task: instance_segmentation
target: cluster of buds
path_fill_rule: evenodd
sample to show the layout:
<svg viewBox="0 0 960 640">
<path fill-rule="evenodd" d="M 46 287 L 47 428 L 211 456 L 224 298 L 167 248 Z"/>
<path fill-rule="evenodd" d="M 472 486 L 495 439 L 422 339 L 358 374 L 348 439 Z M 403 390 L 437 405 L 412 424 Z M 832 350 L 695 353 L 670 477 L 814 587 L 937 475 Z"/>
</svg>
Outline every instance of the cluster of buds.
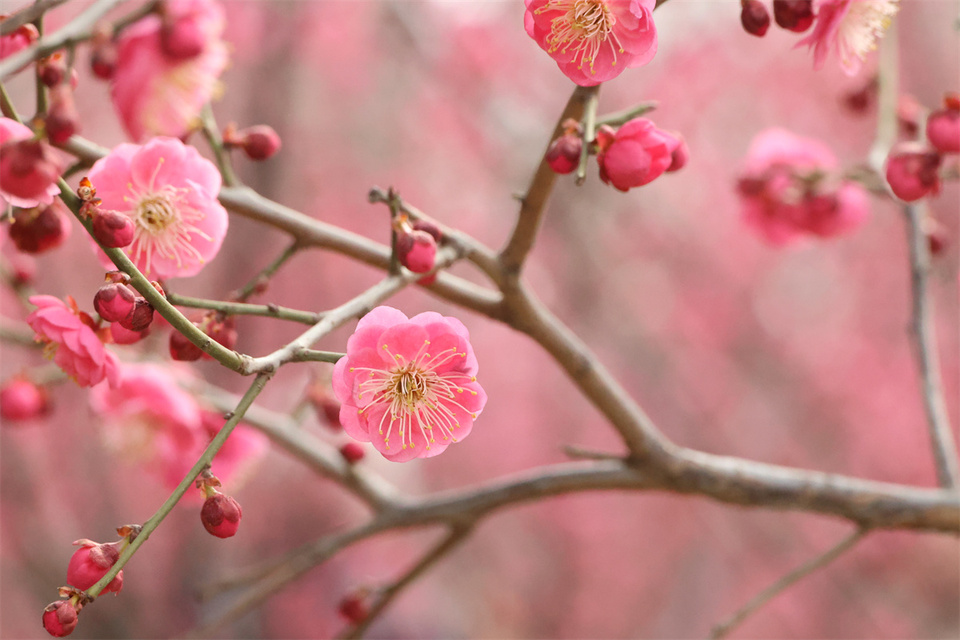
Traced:
<svg viewBox="0 0 960 640">
<path fill-rule="evenodd" d="M 110 543 L 99 543 L 86 539 L 77 540 L 73 544 L 79 547 L 72 556 L 68 564 L 67 573 L 67 586 L 60 587 L 59 592 L 62 599 L 49 604 L 44 609 L 42 616 L 42 623 L 45 630 L 54 637 L 64 637 L 73 632 L 78 622 L 78 615 L 82 608 L 93 600 L 84 592 L 107 575 L 116 563 L 123 549 L 137 537 L 142 529 L 141 525 L 126 525 L 117 529 L 120 540 Z M 112 593 L 119 594 L 123 585 L 123 573 L 121 569 L 110 582 L 101 590 L 100 594 Z"/>
<path fill-rule="evenodd" d="M 273 156 L 281 147 L 281 139 L 274 129 L 267 125 L 255 125 L 238 131 L 235 124 L 231 123 L 225 127 L 222 135 L 224 148 L 240 148 L 251 160 L 264 160 Z"/>
<path fill-rule="evenodd" d="M 60 246 L 69 235 L 71 227 L 63 205 L 58 199 L 52 203 L 29 209 L 15 209 L 13 215 L 9 233 L 11 239 L 19 251 L 32 254 L 38 254 Z"/>
<path fill-rule="evenodd" d="M 81 216 L 92 221 L 92 234 L 99 244 L 105 248 L 121 248 L 127 246 L 133 242 L 136 229 L 131 219 L 127 216 L 117 211 L 101 209 L 102 201 L 96 197 L 96 190 L 88 178 L 83 177 L 76 192 L 82 203 L 80 210 Z"/>
<path fill-rule="evenodd" d="M 215 311 L 211 311 L 203 314 L 198 320 L 194 320 L 193 324 L 212 339 L 226 348 L 231 350 L 235 347 L 238 337 L 234 319 Z M 179 331 L 173 331 L 170 336 L 169 345 L 169 351 L 172 359 L 179 361 L 195 361 L 201 358 L 210 359 L 210 356 L 206 354 Z"/>
<path fill-rule="evenodd" d="M 893 193 L 900 199 L 907 202 L 912 202 L 927 196 L 939 193 L 941 185 L 940 169 L 944 155 L 954 155 L 960 153 L 960 93 L 948 93 L 944 98 L 943 107 L 929 115 L 926 122 L 926 142 L 908 141 L 900 143 L 891 150 L 886 162 L 885 177 Z"/>
<path fill-rule="evenodd" d="M 154 316 L 154 308 L 148 301 L 129 285 L 130 277 L 119 271 L 110 271 L 105 276 L 106 284 L 99 288 L 94 298 L 94 307 L 102 319 L 108 322 L 119 324 L 122 328 L 138 334 L 142 337 L 152 323 Z M 163 295 L 163 289 L 159 282 L 154 281 L 150 283 Z"/>
<path fill-rule="evenodd" d="M 814 22 L 815 16 L 812 0 L 773 0 L 773 6 L 774 20 L 779 27 L 797 33 L 802 33 L 808 30 Z M 759 37 L 764 36 L 770 25 L 770 14 L 765 4 L 759 0 L 741 0 L 741 23 L 745 31 L 750 34 Z"/>
<path fill-rule="evenodd" d="M 21 422 L 41 417 L 49 413 L 51 409 L 50 397 L 45 387 L 39 385 L 25 375 L 20 375 L 7 380 L 0 389 L 0 416 L 3 420 L 4 424 Z"/>
<path fill-rule="evenodd" d="M 197 488 L 201 490 L 205 499 L 200 515 L 203 526 L 210 534 L 220 538 L 227 538 L 232 537 L 237 533 L 242 515 L 242 508 L 235 499 L 222 493 L 218 489 L 221 485 L 219 479 L 210 472 L 208 467 L 198 478 L 196 482 Z"/>
<path fill-rule="evenodd" d="M 438 244 L 442 239 L 442 232 L 436 224 L 425 220 L 418 220 L 411 222 L 407 214 L 401 214 L 394 217 L 393 228 L 396 234 L 396 249 L 397 257 L 401 264 L 412 272 L 420 274 L 428 273 L 434 269 Z M 422 284 L 430 284 L 434 278 L 424 278 L 418 281 Z"/>
</svg>

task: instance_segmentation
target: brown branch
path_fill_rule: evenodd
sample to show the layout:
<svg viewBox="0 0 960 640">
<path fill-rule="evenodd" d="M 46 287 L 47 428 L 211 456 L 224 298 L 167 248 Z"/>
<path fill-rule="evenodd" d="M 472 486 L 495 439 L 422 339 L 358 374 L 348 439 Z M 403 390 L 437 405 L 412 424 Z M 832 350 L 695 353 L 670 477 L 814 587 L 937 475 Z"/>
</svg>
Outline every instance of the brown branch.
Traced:
<svg viewBox="0 0 960 640">
<path fill-rule="evenodd" d="M 758 594 L 724 621 L 713 627 L 710 636 L 711 640 L 716 640 L 726 637 L 734 628 L 738 626 L 750 615 L 769 601 L 794 584 L 815 571 L 827 565 L 855 545 L 867 534 L 867 530 L 859 529 L 847 536 L 836 545 L 824 553 L 815 557 L 776 581 Z"/>
<path fill-rule="evenodd" d="M 928 290 L 927 277 L 930 265 L 930 251 L 923 227 L 926 212 L 920 204 L 904 205 L 909 248 L 912 291 L 912 328 L 920 373 L 923 401 L 926 412 L 933 454 L 940 486 L 948 488 L 957 488 L 960 481 L 956 448 L 943 391 L 934 322 L 933 303 Z"/>
<path fill-rule="evenodd" d="M 40 0 L 31 5 L 27 6 L 0 22 L 0 36 L 4 36 L 12 33 L 20 27 L 32 22 L 47 12 L 47 11 L 67 2 L 67 0 Z"/>
</svg>

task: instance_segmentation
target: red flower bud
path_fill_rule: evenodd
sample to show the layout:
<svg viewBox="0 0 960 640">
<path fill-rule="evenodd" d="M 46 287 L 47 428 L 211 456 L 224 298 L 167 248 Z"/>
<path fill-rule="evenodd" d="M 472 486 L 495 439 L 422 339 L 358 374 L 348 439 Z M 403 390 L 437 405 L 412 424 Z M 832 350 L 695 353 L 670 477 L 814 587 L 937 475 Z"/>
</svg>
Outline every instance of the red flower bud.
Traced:
<svg viewBox="0 0 960 640">
<path fill-rule="evenodd" d="M 142 297 L 136 297 L 134 305 L 128 315 L 118 321 L 121 326 L 130 331 L 137 332 L 141 332 L 147 329 L 153 321 L 154 309 L 146 299 Z"/>
<path fill-rule="evenodd" d="M 37 66 L 38 76 L 41 82 L 48 88 L 52 88 L 62 83 L 67 73 L 67 67 L 66 60 L 63 54 L 58 52 L 51 55 L 39 61 Z"/>
<path fill-rule="evenodd" d="M 61 144 L 65 142 L 79 130 L 79 122 L 80 118 L 74 102 L 73 91 L 68 85 L 59 84 L 50 90 L 50 107 L 45 119 L 45 127 L 48 138 L 53 144 Z"/>
<path fill-rule="evenodd" d="M 85 539 L 80 539 L 72 544 L 81 546 L 70 559 L 67 571 L 67 582 L 77 588 L 84 590 L 88 589 L 101 579 L 111 568 L 119 558 L 119 543 L 98 543 Z M 121 570 L 116 576 L 103 590 L 101 594 L 113 592 L 119 593 L 122 588 L 123 576 Z"/>
<path fill-rule="evenodd" d="M 797 33 L 801 33 L 807 30 L 812 24 L 814 20 L 814 14 L 812 4 L 812 0 L 774 0 L 773 4 L 775 21 L 780 27 Z"/>
<path fill-rule="evenodd" d="M 237 132 L 236 136 L 242 149 L 249 158 L 255 160 L 263 160 L 271 157 L 282 147 L 281 139 L 274 129 L 267 125 L 256 125 Z"/>
<path fill-rule="evenodd" d="M 94 300 L 94 308 L 103 319 L 109 322 L 119 322 L 133 313 L 138 295 L 135 290 L 125 284 L 113 282 L 104 285 L 96 292 Z"/>
<path fill-rule="evenodd" d="M 49 412 L 50 408 L 49 395 L 45 389 L 37 385 L 29 379 L 20 377 L 9 379 L 0 389 L 0 417 L 5 421 L 23 421 L 43 416 Z"/>
<path fill-rule="evenodd" d="M 68 600 L 60 600 L 50 604 L 45 607 L 42 617 L 42 623 L 45 630 L 51 635 L 55 637 L 63 637 L 68 635 L 73 632 L 77 625 L 78 621 L 78 614 L 72 603 Z"/>
<path fill-rule="evenodd" d="M 0 147 L 0 182 L 5 192 L 17 197 L 36 200 L 45 196 L 47 190 L 60 176 L 62 170 L 60 162 L 49 144 L 35 139 L 22 139 L 7 142 Z"/>
<path fill-rule="evenodd" d="M 933 113 L 928 117 L 926 125 L 926 135 L 931 144 L 942 153 L 960 153 L 960 94 L 950 94 L 945 99 L 945 107 Z"/>
<path fill-rule="evenodd" d="M 339 607 L 339 613 L 346 619 L 354 624 L 359 624 L 363 622 L 369 614 L 369 605 L 367 601 L 367 594 L 366 590 L 361 590 L 357 592 L 346 596 L 341 600 Z"/>
<path fill-rule="evenodd" d="M 742 8 L 740 18 L 743 29 L 749 34 L 759 37 L 764 36 L 770 25 L 770 15 L 765 5 L 758 0 L 741 0 Z"/>
<path fill-rule="evenodd" d="M 547 163 L 556 174 L 568 174 L 574 171 L 578 166 L 582 150 L 583 140 L 577 132 L 563 134 L 554 140 L 549 146 L 545 156 Z"/>
<path fill-rule="evenodd" d="M 363 446 L 357 442 L 349 442 L 340 447 L 339 451 L 348 464 L 354 464 L 363 458 L 365 454 Z"/>
<path fill-rule="evenodd" d="M 132 344 L 138 342 L 149 334 L 149 327 L 142 331 L 132 331 L 123 327 L 118 323 L 112 323 L 110 326 L 110 332 L 113 342 L 117 344 Z"/>
<path fill-rule="evenodd" d="M 431 235 L 437 243 L 440 243 L 442 239 L 442 232 L 438 225 L 428 220 L 417 220 L 412 225 L 413 230 L 425 231 Z"/>
<path fill-rule="evenodd" d="M 15 210 L 13 222 L 9 228 L 9 234 L 17 249 L 23 252 L 35 254 L 60 246 L 69 234 L 71 228 L 68 217 L 63 213 L 63 205 L 56 199 L 52 204 L 32 209 L 25 209 Z"/>
<path fill-rule="evenodd" d="M 913 144 L 906 143 L 899 145 L 892 150 L 887 160 L 885 173 L 887 181 L 895 195 L 902 200 L 909 202 L 915 201 L 930 194 L 939 193 L 940 183 L 938 172 L 941 158 L 937 152 L 928 150 Z"/>
<path fill-rule="evenodd" d="M 135 226 L 130 218 L 116 211 L 97 209 L 92 221 L 93 235 L 100 244 L 107 248 L 119 248 L 127 246 L 132 243 L 135 233 Z"/>
<path fill-rule="evenodd" d="M 201 510 L 201 520 L 205 528 L 210 534 L 222 538 L 228 538 L 234 536 L 237 532 L 242 515 L 242 509 L 238 502 L 231 497 L 218 493 L 206 499 Z"/>
<path fill-rule="evenodd" d="M 414 273 L 426 273 L 434 269 L 437 246 L 436 239 L 427 231 L 413 230 L 408 233 L 401 233 L 397 240 L 397 253 L 400 263 Z"/>
</svg>

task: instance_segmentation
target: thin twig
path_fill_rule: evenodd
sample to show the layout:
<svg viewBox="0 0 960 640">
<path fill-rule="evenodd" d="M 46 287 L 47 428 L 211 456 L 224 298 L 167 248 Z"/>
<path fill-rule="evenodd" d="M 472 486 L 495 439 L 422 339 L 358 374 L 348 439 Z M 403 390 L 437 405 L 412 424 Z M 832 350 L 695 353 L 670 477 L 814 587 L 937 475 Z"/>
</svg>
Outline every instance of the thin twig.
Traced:
<svg viewBox="0 0 960 640">
<path fill-rule="evenodd" d="M 269 317 L 311 325 L 315 324 L 322 318 L 322 314 L 283 307 L 272 304 L 263 305 L 203 299 L 167 292 L 166 297 L 171 304 L 182 307 L 213 310 L 228 315 L 248 315 Z"/>
<path fill-rule="evenodd" d="M 369 627 L 401 592 L 435 564 L 467 538 L 472 530 L 471 525 L 453 527 L 441 542 L 424 554 L 422 558 L 394 583 L 382 590 L 365 618 L 358 624 L 347 629 L 340 637 L 346 639 L 354 639 L 361 638 Z"/>
<path fill-rule="evenodd" d="M 224 148 L 222 137 L 213 113 L 212 107 L 208 102 L 203 108 L 200 116 L 201 130 L 211 149 L 225 186 L 236 186 L 240 184 L 232 166 L 229 151 Z"/>
<path fill-rule="evenodd" d="M 769 601 L 794 584 L 808 575 L 830 563 L 860 541 L 868 532 L 864 529 L 858 529 L 852 534 L 847 536 L 836 545 L 824 553 L 813 558 L 799 567 L 782 577 L 758 594 L 733 614 L 729 618 L 713 627 L 709 637 L 713 640 L 723 638 L 739 625 L 750 615 Z"/>
<path fill-rule="evenodd" d="M 956 447 L 950 423 L 941 379 L 933 310 L 933 302 L 928 289 L 927 278 L 930 265 L 929 246 L 922 227 L 926 212 L 921 204 L 909 204 L 904 207 L 909 248 L 912 291 L 912 329 L 920 374 L 922 393 L 939 485 L 946 488 L 957 488 L 960 481 Z"/>
<path fill-rule="evenodd" d="M 67 2 L 69 0 L 39 0 L 33 4 L 25 7 L 7 18 L 0 23 L 0 36 L 4 36 L 12 33 L 20 27 L 32 22 L 49 10 Z"/>
<path fill-rule="evenodd" d="M 596 125 L 599 126 L 604 125 L 619 126 L 634 118 L 644 115 L 656 109 L 660 104 L 655 101 L 648 101 L 626 109 L 608 114 L 597 118 Z"/>
</svg>

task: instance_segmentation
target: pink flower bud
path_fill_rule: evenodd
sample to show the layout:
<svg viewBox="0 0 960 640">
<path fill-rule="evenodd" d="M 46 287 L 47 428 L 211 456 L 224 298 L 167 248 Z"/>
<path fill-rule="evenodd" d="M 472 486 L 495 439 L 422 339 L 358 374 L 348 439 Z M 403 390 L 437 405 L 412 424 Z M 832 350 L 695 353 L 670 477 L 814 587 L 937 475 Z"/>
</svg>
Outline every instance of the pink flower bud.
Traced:
<svg viewBox="0 0 960 640">
<path fill-rule="evenodd" d="M 770 15 L 765 5 L 758 0 L 741 0 L 742 8 L 740 18 L 743 29 L 749 34 L 759 37 L 764 36 L 770 25 Z"/>
<path fill-rule="evenodd" d="M 545 157 L 546 161 L 553 171 L 559 174 L 568 174 L 574 171 L 578 166 L 583 144 L 581 136 L 576 133 L 565 133 L 553 141 L 548 148 Z"/>
<path fill-rule="evenodd" d="M 171 333 L 169 343 L 169 351 L 172 359 L 179 361 L 194 361 L 200 359 L 204 352 L 181 333 L 175 330 Z"/>
<path fill-rule="evenodd" d="M 935 152 L 911 143 L 905 143 L 895 147 L 888 156 L 885 173 L 887 181 L 895 195 L 902 200 L 909 202 L 915 201 L 930 194 L 935 194 L 939 192 L 940 182 L 938 171 L 941 159 L 939 154 Z"/>
<path fill-rule="evenodd" d="M 118 323 L 112 323 L 110 326 L 110 333 L 114 343 L 123 345 L 136 343 L 145 337 L 149 334 L 149 327 L 142 331 L 132 331 L 123 327 Z"/>
<path fill-rule="evenodd" d="M 773 4 L 775 21 L 780 27 L 797 33 L 801 33 L 807 30 L 812 24 L 814 20 L 814 14 L 812 4 L 812 0 L 774 0 Z"/>
<path fill-rule="evenodd" d="M 90 62 L 91 70 L 96 77 L 105 80 L 109 80 L 113 77 L 118 61 L 118 51 L 116 43 L 112 38 L 109 28 L 95 35 L 92 44 L 92 48 Z"/>
<path fill-rule="evenodd" d="M 67 582 L 77 588 L 84 590 L 88 589 L 101 579 L 113 566 L 119 558 L 119 543 L 98 543 L 85 539 L 80 539 L 72 544 L 81 546 L 70 559 L 67 571 Z M 122 588 L 123 576 L 121 570 L 116 576 L 103 590 L 101 594 L 113 592 L 118 594 Z"/>
<path fill-rule="evenodd" d="M 348 442 L 339 448 L 340 453 L 347 463 L 352 465 L 359 461 L 364 457 L 365 453 L 363 446 L 357 442 Z"/>
<path fill-rule="evenodd" d="M 442 241 L 442 230 L 434 223 L 427 220 L 417 220 L 412 225 L 413 229 L 429 233 L 438 244 Z"/>
<path fill-rule="evenodd" d="M 236 136 L 242 149 L 249 158 L 255 160 L 263 160 L 271 157 L 280 149 L 282 144 L 280 138 L 273 128 L 267 125 L 256 125 L 237 132 Z"/>
<path fill-rule="evenodd" d="M 94 308 L 103 319 L 109 322 L 118 322 L 130 315 L 134 310 L 138 294 L 126 284 L 114 282 L 103 285 L 97 292 L 94 299 Z"/>
<path fill-rule="evenodd" d="M 39 33 L 36 27 L 32 24 L 26 24 L 19 27 L 12 32 L 0 37 L 0 59 L 3 59 L 27 47 L 39 38 Z M 4 15 L 0 15 L 0 22 L 6 20 L 8 16 Z"/>
<path fill-rule="evenodd" d="M 50 106 L 44 122 L 47 135 L 50 141 L 55 144 L 61 144 L 65 142 L 79 130 L 79 122 L 80 118 L 74 102 L 73 91 L 68 85 L 59 84 L 50 90 Z"/>
<path fill-rule="evenodd" d="M 60 176 L 62 169 L 61 164 L 50 145 L 42 141 L 30 139 L 8 141 L 0 147 L 0 181 L 3 191 L 17 197 L 36 200 L 45 199 L 47 190 Z"/>
<path fill-rule="evenodd" d="M 171 61 L 185 61 L 197 57 L 204 51 L 208 38 L 204 30 L 204 22 L 198 14 L 189 14 L 178 18 L 166 19 L 161 29 L 161 48 L 165 56 Z"/>
<path fill-rule="evenodd" d="M 426 231 L 414 230 L 408 233 L 401 233 L 397 240 L 397 254 L 401 264 L 414 273 L 427 273 L 434 268 L 437 249 L 437 243 L 433 236 Z"/>
<path fill-rule="evenodd" d="M 926 127 L 927 138 L 936 149 L 943 153 L 960 153 L 960 96 L 955 95 L 945 99 L 945 107 L 931 114 L 927 120 Z"/>
<path fill-rule="evenodd" d="M 73 632 L 77 625 L 78 621 L 78 614 L 72 603 L 68 600 L 60 600 L 50 604 L 45 607 L 42 617 L 42 623 L 45 630 L 51 635 L 55 637 L 63 637 L 68 635 Z"/>
<path fill-rule="evenodd" d="M 368 593 L 364 590 L 359 590 L 358 592 L 345 596 L 341 601 L 338 609 L 340 614 L 347 620 L 354 624 L 359 624 L 363 622 L 369 614 Z"/>
<path fill-rule="evenodd" d="M 65 56 L 61 53 L 55 53 L 50 56 L 38 62 L 37 70 L 40 81 L 48 88 L 52 88 L 62 83 L 67 73 L 67 66 Z"/>
<path fill-rule="evenodd" d="M 130 218 L 116 211 L 97 209 L 92 221 L 93 235 L 102 246 L 108 248 L 120 248 L 130 245 L 133 241 L 135 234 L 135 226 Z"/>
<path fill-rule="evenodd" d="M 237 532 L 242 515 L 242 509 L 238 502 L 231 497 L 218 493 L 206 499 L 201 510 L 201 520 L 205 528 L 210 534 L 222 538 L 228 538 L 234 536 Z"/>
<path fill-rule="evenodd" d="M 24 421 L 43 416 L 49 412 L 50 408 L 49 395 L 45 389 L 37 385 L 29 379 L 21 377 L 9 379 L 0 389 L 0 418 L 6 421 Z"/>
<path fill-rule="evenodd" d="M 616 132 L 612 141 L 601 143 L 601 148 L 597 156 L 601 180 L 622 191 L 647 184 L 663 174 L 673 162 L 673 153 L 679 145 L 679 140 L 656 127 L 653 122 L 645 118 L 636 118 L 626 123 Z M 598 130 L 598 142 L 600 142 L 600 134 Z"/>
<path fill-rule="evenodd" d="M 128 314 L 118 321 L 121 326 L 130 331 L 137 332 L 141 332 L 147 329 L 153 321 L 154 309 L 146 299 L 138 296 L 135 300 L 134 306 Z"/>
<path fill-rule="evenodd" d="M 671 153 L 671 163 L 665 172 L 674 172 L 683 168 L 689 160 L 689 149 L 683 136 L 678 132 L 670 132 L 669 135 L 676 139 L 677 144 Z"/>
<path fill-rule="evenodd" d="M 69 220 L 63 212 L 63 205 L 57 200 L 53 204 L 36 208 L 15 210 L 13 221 L 9 228 L 9 234 L 17 249 L 26 253 L 37 254 L 60 246 L 69 235 L 71 229 Z"/>
</svg>

